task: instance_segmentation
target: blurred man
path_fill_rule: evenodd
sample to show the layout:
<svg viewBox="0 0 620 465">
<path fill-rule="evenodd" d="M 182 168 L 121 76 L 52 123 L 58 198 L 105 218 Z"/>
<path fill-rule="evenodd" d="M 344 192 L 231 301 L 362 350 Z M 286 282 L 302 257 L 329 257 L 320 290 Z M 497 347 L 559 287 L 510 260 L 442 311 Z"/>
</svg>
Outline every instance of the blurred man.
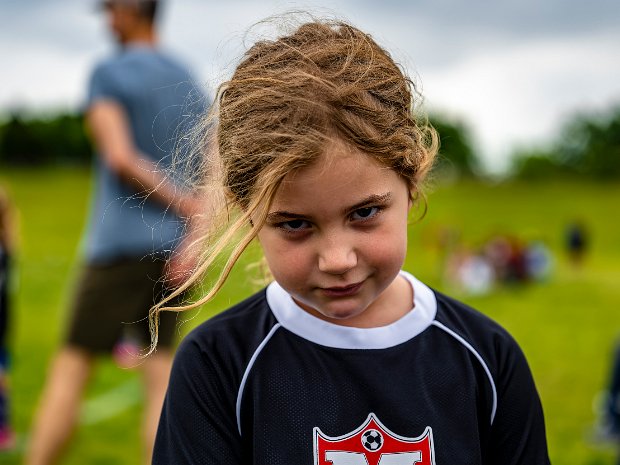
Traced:
<svg viewBox="0 0 620 465">
<path fill-rule="evenodd" d="M 102 3 L 111 30 L 119 45 L 117 53 L 96 67 L 90 80 L 86 113 L 87 124 L 98 153 L 95 170 L 96 186 L 87 233 L 83 241 L 85 265 L 76 289 L 71 318 L 65 341 L 52 363 L 32 432 L 26 462 L 30 465 L 51 464 L 57 461 L 78 420 L 80 401 L 97 355 L 108 354 L 131 341 L 144 347 L 149 345 L 148 323 L 145 318 L 151 305 L 170 289 L 163 285 L 165 262 L 184 230 L 182 219 L 191 217 L 198 209 L 198 201 L 164 174 L 171 163 L 176 139 L 188 126 L 188 103 L 196 102 L 205 107 L 188 71 L 158 49 L 155 22 L 158 2 L 147 0 L 110 0 Z M 174 324 L 174 315 L 168 312 L 163 317 L 157 352 L 138 365 L 143 374 L 146 401 L 144 423 L 145 462 L 149 464 L 155 434 L 171 365 Z"/>
</svg>

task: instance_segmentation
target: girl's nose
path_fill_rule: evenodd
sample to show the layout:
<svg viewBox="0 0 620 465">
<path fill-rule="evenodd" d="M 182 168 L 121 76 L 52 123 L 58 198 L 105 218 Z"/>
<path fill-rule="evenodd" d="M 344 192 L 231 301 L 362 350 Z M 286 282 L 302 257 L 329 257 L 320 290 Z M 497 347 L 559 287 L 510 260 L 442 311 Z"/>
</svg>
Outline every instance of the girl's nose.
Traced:
<svg viewBox="0 0 620 465">
<path fill-rule="evenodd" d="M 337 275 L 341 275 L 354 268 L 357 264 L 357 254 L 351 244 L 346 242 L 336 243 L 332 240 L 327 242 L 319 253 L 318 258 L 318 267 L 321 272 Z"/>
</svg>

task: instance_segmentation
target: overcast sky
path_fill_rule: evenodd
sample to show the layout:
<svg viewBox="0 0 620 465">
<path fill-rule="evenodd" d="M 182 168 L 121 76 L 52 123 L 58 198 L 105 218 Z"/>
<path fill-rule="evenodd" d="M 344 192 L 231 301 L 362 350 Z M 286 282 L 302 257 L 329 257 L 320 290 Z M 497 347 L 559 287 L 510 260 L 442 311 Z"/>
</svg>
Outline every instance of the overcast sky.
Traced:
<svg viewBox="0 0 620 465">
<path fill-rule="evenodd" d="M 292 9 L 303 9 L 342 17 L 372 34 L 379 43 L 385 46 L 421 85 L 427 108 L 463 120 L 470 127 L 475 145 L 490 168 L 500 169 L 506 166 L 508 155 L 517 147 L 540 143 L 551 139 L 566 118 L 578 111 L 603 111 L 620 102 L 620 0 L 507 0 L 503 1 L 455 0 L 309 0 L 304 2 L 231 0 L 168 0 L 162 15 L 161 30 L 162 43 L 192 67 L 199 80 L 213 87 L 231 71 L 230 65 L 243 49 L 244 32 L 257 21 L 271 15 Z M 95 0 L 0 0 L 0 112 L 24 107 L 36 111 L 62 108 L 77 109 L 82 101 L 89 72 L 95 62 L 114 50 L 103 19 L 94 7 Z"/>
</svg>

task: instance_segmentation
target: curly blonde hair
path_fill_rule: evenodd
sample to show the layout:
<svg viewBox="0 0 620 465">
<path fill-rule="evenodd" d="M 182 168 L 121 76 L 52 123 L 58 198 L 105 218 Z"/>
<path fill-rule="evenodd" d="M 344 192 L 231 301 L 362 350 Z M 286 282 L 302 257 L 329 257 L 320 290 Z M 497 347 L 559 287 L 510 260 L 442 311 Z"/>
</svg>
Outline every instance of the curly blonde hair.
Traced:
<svg viewBox="0 0 620 465">
<path fill-rule="evenodd" d="M 412 198 L 417 198 L 421 183 L 430 169 L 438 149 L 438 138 L 434 130 L 415 111 L 421 98 L 414 85 L 386 51 L 367 34 L 343 21 L 315 20 L 301 25 L 291 33 L 272 40 L 260 40 L 246 52 L 231 78 L 220 86 L 216 102 L 198 134 L 199 145 L 213 149 L 203 151 L 212 176 L 215 167 L 219 189 L 224 195 L 222 205 L 224 229 L 217 230 L 223 221 L 214 219 L 206 237 L 202 260 L 192 276 L 170 299 L 200 280 L 204 273 L 225 253 L 226 261 L 219 276 L 209 290 L 195 302 L 179 308 L 164 307 L 166 300 L 152 310 L 153 344 L 157 338 L 157 315 L 159 311 L 195 308 L 210 300 L 222 286 L 234 264 L 262 227 L 275 193 L 286 175 L 316 161 L 331 140 L 340 139 L 398 173 L 407 183 Z"/>
</svg>

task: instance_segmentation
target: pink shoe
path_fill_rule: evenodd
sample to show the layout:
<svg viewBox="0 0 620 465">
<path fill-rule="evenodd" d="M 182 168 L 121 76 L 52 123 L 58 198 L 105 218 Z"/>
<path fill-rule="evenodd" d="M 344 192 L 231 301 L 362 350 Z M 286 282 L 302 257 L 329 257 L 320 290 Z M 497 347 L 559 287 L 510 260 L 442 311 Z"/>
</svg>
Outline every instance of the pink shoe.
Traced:
<svg viewBox="0 0 620 465">
<path fill-rule="evenodd" d="M 7 451 L 11 450 L 15 447 L 16 443 L 16 438 L 14 433 L 9 426 L 2 426 L 0 429 L 0 451 Z"/>
<path fill-rule="evenodd" d="M 140 349 L 135 343 L 128 341 L 123 341 L 116 344 L 113 349 L 112 354 L 114 360 L 118 366 L 125 369 L 129 369 L 137 367 L 140 363 Z"/>
</svg>

